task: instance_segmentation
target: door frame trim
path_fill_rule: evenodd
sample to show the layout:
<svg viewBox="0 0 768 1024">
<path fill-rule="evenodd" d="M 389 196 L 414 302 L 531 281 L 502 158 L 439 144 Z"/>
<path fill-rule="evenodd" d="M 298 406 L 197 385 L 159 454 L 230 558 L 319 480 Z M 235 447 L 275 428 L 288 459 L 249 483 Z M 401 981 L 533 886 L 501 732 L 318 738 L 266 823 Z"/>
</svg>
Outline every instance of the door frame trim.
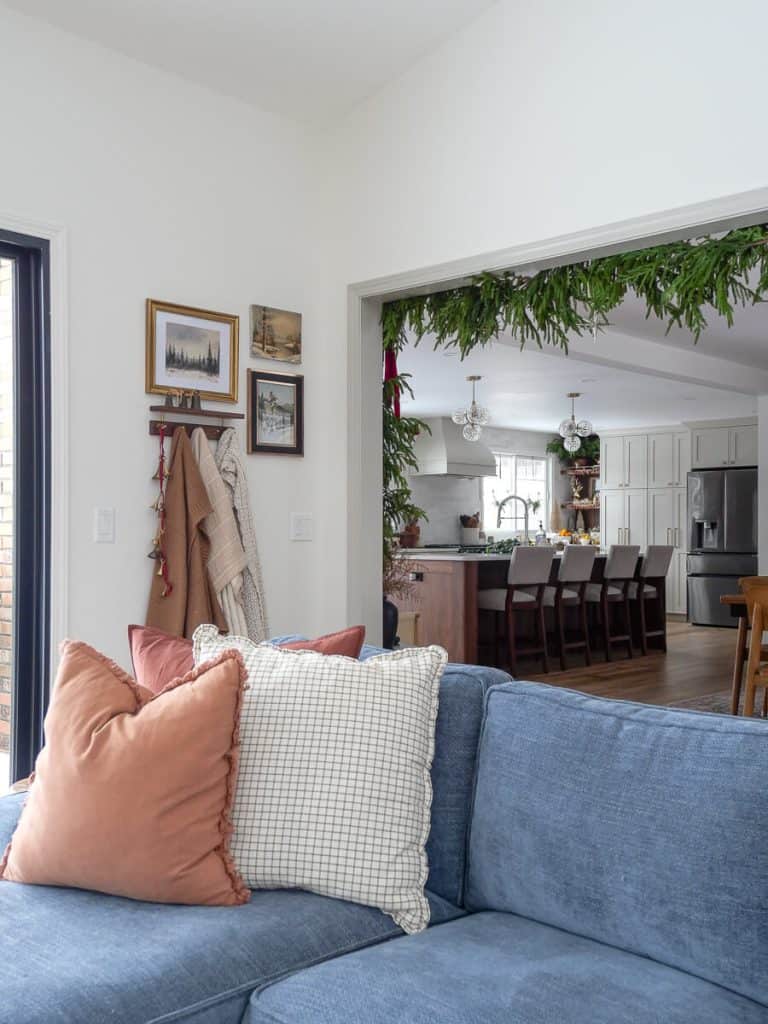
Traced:
<svg viewBox="0 0 768 1024">
<path fill-rule="evenodd" d="M 347 422 L 347 538 L 347 619 L 365 622 L 371 644 L 380 643 L 382 626 L 381 601 L 381 489 L 382 485 L 381 347 L 380 311 L 383 301 L 463 284 L 482 271 L 498 272 L 512 268 L 530 273 L 571 260 L 586 259 L 677 240 L 694 235 L 758 223 L 768 218 L 768 186 L 608 224 L 578 232 L 350 284 L 347 289 L 347 375 L 349 402 Z"/>
<path fill-rule="evenodd" d="M 69 382 L 68 257 L 67 229 L 62 225 L 39 221 L 0 210 L 0 228 L 47 240 L 50 247 L 50 317 L 51 436 L 50 441 L 51 479 L 50 558 L 50 672 L 52 681 L 58 664 L 60 643 L 68 634 L 69 608 L 69 530 L 70 508 L 69 422 L 70 393 Z"/>
</svg>

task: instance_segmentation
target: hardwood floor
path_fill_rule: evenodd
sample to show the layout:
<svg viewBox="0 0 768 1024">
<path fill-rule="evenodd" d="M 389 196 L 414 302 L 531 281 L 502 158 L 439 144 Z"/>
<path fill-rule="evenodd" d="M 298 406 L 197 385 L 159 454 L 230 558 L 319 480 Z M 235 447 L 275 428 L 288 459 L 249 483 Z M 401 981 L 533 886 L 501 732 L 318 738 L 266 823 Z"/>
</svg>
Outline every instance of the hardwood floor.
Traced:
<svg viewBox="0 0 768 1024">
<path fill-rule="evenodd" d="M 680 622 L 669 622 L 668 627 L 668 653 L 654 652 L 643 657 L 638 654 L 631 660 L 617 653 L 614 661 L 609 663 L 602 660 L 588 668 L 582 664 L 563 672 L 557 670 L 541 675 L 539 663 L 529 662 L 532 672 L 527 671 L 525 661 L 518 668 L 518 677 L 578 690 L 604 697 L 632 700 L 650 704 L 669 705 L 679 701 L 720 692 L 730 689 L 737 630 L 693 626 Z M 596 659 L 602 659 L 602 652 L 596 652 Z M 579 665 L 574 656 L 570 662 Z"/>
</svg>

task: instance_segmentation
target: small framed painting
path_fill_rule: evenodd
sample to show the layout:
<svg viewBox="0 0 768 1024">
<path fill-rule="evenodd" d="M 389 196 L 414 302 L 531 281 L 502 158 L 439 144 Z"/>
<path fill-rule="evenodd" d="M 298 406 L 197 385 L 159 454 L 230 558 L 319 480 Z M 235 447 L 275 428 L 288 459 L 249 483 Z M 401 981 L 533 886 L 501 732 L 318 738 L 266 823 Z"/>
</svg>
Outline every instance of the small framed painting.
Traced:
<svg viewBox="0 0 768 1024">
<path fill-rule="evenodd" d="M 261 305 L 250 305 L 251 357 L 262 358 L 300 364 L 302 352 L 302 317 L 300 313 L 293 312 Z"/>
<path fill-rule="evenodd" d="M 303 455 L 303 387 L 304 379 L 302 375 L 274 373 L 248 369 L 248 410 L 247 451 L 252 454 L 259 453 Z"/>
<path fill-rule="evenodd" d="M 146 392 L 152 394 L 165 394 L 180 391 L 198 391 L 202 399 L 217 401 L 237 402 L 238 393 L 239 320 L 237 316 L 147 299 L 146 317 Z"/>
</svg>

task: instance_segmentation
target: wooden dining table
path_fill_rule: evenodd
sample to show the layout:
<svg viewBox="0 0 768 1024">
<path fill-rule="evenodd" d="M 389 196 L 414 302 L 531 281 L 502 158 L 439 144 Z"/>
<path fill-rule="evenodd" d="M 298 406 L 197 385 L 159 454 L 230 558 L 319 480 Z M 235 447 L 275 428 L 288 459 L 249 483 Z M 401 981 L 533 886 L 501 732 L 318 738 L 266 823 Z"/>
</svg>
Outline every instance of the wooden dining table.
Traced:
<svg viewBox="0 0 768 1024">
<path fill-rule="evenodd" d="M 730 607 L 731 615 L 738 618 L 738 623 L 732 683 L 731 708 L 731 715 L 738 715 L 743 672 L 747 654 L 747 643 L 749 627 L 746 599 L 743 593 L 721 595 L 719 603 Z"/>
</svg>

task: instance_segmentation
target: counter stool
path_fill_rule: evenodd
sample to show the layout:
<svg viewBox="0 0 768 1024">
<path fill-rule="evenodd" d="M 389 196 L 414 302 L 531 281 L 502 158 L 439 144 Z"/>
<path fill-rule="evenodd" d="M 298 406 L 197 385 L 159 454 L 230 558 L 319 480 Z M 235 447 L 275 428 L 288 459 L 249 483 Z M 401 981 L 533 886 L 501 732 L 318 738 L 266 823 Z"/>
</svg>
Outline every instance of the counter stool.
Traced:
<svg viewBox="0 0 768 1024">
<path fill-rule="evenodd" d="M 632 640 L 629 599 L 629 588 L 635 574 L 640 549 L 638 545 L 610 545 L 602 583 L 589 583 L 586 588 L 586 601 L 598 607 L 602 627 L 606 661 L 612 661 L 612 645 L 618 643 L 626 643 L 629 659 L 634 657 Z M 621 634 L 612 634 L 610 628 L 609 608 L 611 604 L 622 605 L 625 632 Z"/>
<path fill-rule="evenodd" d="M 754 715 L 754 704 L 757 687 L 764 688 L 762 707 L 762 717 L 768 717 L 768 648 L 762 644 L 763 632 L 768 629 L 768 577 L 743 577 L 739 581 L 739 587 L 745 596 L 747 605 L 747 621 L 751 629 L 745 678 L 745 689 L 743 714 L 748 717 Z M 734 713 L 738 713 L 738 693 L 735 692 L 734 701 L 736 709 Z M 734 691 L 736 682 L 734 676 Z"/>
<path fill-rule="evenodd" d="M 641 651 L 643 655 L 647 654 L 649 638 L 662 636 L 662 650 L 666 652 L 667 648 L 665 619 L 666 615 L 666 578 L 674 551 L 674 547 L 665 545 L 650 545 L 641 563 L 638 574 L 638 580 L 631 583 L 629 589 L 630 600 L 635 603 L 639 613 L 639 634 Z M 649 601 L 655 602 L 656 618 L 659 627 L 649 631 L 647 627 L 646 608 Z"/>
<path fill-rule="evenodd" d="M 565 655 L 567 650 L 575 650 L 584 649 L 586 666 L 592 665 L 587 618 L 586 589 L 591 577 L 597 550 L 594 546 L 569 544 L 565 547 L 559 567 L 557 585 L 545 587 L 543 601 L 544 607 L 553 607 L 555 631 L 558 641 L 560 667 L 563 672 L 566 668 Z M 564 617 L 564 606 L 577 607 L 582 638 L 566 641 Z"/>
<path fill-rule="evenodd" d="M 512 552 L 508 572 L 507 587 L 480 590 L 478 594 L 478 609 L 495 613 L 495 638 L 497 649 L 497 660 L 505 628 L 506 633 L 510 672 L 514 676 L 517 670 L 517 644 L 515 632 L 516 617 L 519 612 L 534 612 L 534 646 L 525 648 L 525 653 L 541 655 L 544 673 L 549 671 L 543 604 L 543 593 L 550 576 L 555 549 L 549 546 L 531 547 L 517 546 Z"/>
</svg>

